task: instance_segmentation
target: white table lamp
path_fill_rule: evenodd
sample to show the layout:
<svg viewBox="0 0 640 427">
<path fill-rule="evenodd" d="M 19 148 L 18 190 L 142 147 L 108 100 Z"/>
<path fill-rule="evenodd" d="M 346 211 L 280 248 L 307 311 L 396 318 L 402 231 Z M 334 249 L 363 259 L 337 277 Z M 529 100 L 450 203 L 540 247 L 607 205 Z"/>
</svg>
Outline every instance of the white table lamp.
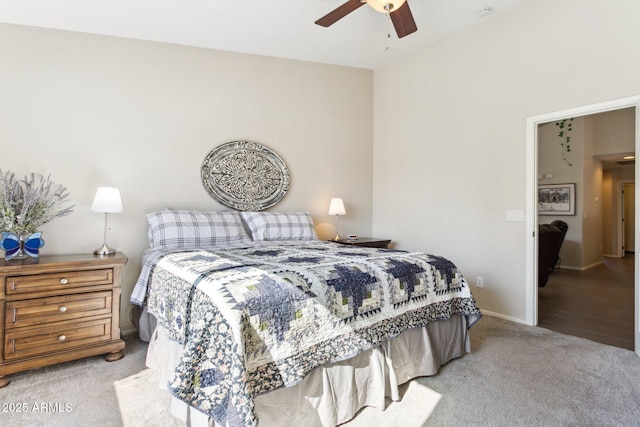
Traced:
<svg viewBox="0 0 640 427">
<path fill-rule="evenodd" d="M 120 193 L 117 188 L 103 186 L 98 188 L 91 207 L 92 212 L 104 213 L 105 217 L 104 230 L 104 242 L 102 246 L 94 251 L 94 255 L 110 255 L 116 253 L 115 249 L 111 248 L 107 245 L 108 219 L 108 213 L 119 213 L 123 211 L 123 208 Z"/>
<path fill-rule="evenodd" d="M 336 237 L 335 235 L 334 240 L 339 240 L 340 238 L 338 231 L 338 216 L 347 214 L 346 213 L 343 201 L 341 198 L 332 198 L 330 202 L 329 210 L 328 215 L 335 215 Z"/>
</svg>

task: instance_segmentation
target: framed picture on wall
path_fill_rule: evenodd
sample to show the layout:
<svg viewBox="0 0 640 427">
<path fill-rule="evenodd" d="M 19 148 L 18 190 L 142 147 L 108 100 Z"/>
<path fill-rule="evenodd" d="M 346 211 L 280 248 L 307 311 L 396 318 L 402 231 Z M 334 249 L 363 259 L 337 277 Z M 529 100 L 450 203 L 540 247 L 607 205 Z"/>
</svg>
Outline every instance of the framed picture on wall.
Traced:
<svg viewBox="0 0 640 427">
<path fill-rule="evenodd" d="M 538 185 L 538 215 L 575 215 L 575 183 L 569 183 L 567 184 L 558 184 Z"/>
</svg>

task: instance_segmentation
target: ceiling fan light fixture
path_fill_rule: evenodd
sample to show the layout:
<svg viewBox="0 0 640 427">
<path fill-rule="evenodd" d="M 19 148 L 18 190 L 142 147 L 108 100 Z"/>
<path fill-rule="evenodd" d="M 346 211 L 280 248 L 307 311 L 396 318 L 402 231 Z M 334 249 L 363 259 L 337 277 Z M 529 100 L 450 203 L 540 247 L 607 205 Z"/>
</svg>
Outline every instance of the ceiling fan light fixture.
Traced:
<svg viewBox="0 0 640 427">
<path fill-rule="evenodd" d="M 366 0 L 366 3 L 375 10 L 381 13 L 386 14 L 395 10 L 401 7 L 407 0 Z"/>
<path fill-rule="evenodd" d="M 362 6 L 366 3 L 370 5 L 373 9 L 385 15 L 392 23 L 396 31 L 398 38 L 402 38 L 417 31 L 417 26 L 407 0 L 348 0 L 337 8 L 331 11 L 319 19 L 314 23 L 324 27 L 328 27 Z"/>
</svg>

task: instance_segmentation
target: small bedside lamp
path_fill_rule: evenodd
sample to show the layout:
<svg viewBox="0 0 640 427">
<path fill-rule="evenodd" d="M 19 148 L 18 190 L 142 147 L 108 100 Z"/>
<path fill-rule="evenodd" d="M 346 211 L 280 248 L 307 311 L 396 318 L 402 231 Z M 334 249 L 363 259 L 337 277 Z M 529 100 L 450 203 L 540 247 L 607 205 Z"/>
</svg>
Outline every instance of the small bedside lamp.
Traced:
<svg viewBox="0 0 640 427">
<path fill-rule="evenodd" d="M 337 242 L 340 238 L 338 231 L 338 216 L 347 214 L 346 213 L 343 201 L 341 198 L 331 198 L 328 214 L 331 215 L 335 215 L 336 235 L 334 238 Z"/>
<path fill-rule="evenodd" d="M 113 187 L 98 187 L 91 209 L 93 212 L 104 213 L 105 217 L 104 234 L 104 242 L 102 246 L 94 251 L 94 255 L 110 255 L 116 253 L 115 249 L 111 248 L 107 245 L 108 219 L 108 213 L 119 213 L 123 211 L 122 203 L 119 190 Z"/>
</svg>

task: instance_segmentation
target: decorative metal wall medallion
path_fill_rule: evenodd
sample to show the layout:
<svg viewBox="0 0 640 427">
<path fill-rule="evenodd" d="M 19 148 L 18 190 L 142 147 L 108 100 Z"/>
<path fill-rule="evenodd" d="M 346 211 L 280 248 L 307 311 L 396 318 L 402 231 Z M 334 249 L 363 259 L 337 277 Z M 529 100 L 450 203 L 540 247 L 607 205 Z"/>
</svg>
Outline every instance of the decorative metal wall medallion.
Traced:
<svg viewBox="0 0 640 427">
<path fill-rule="evenodd" d="M 201 176 L 204 187 L 213 198 L 225 206 L 244 211 L 258 211 L 271 207 L 277 203 L 285 196 L 289 186 L 289 172 L 285 163 L 275 152 L 261 144 L 248 141 L 233 141 L 220 145 L 214 149 L 206 156 L 201 169 Z"/>
</svg>

